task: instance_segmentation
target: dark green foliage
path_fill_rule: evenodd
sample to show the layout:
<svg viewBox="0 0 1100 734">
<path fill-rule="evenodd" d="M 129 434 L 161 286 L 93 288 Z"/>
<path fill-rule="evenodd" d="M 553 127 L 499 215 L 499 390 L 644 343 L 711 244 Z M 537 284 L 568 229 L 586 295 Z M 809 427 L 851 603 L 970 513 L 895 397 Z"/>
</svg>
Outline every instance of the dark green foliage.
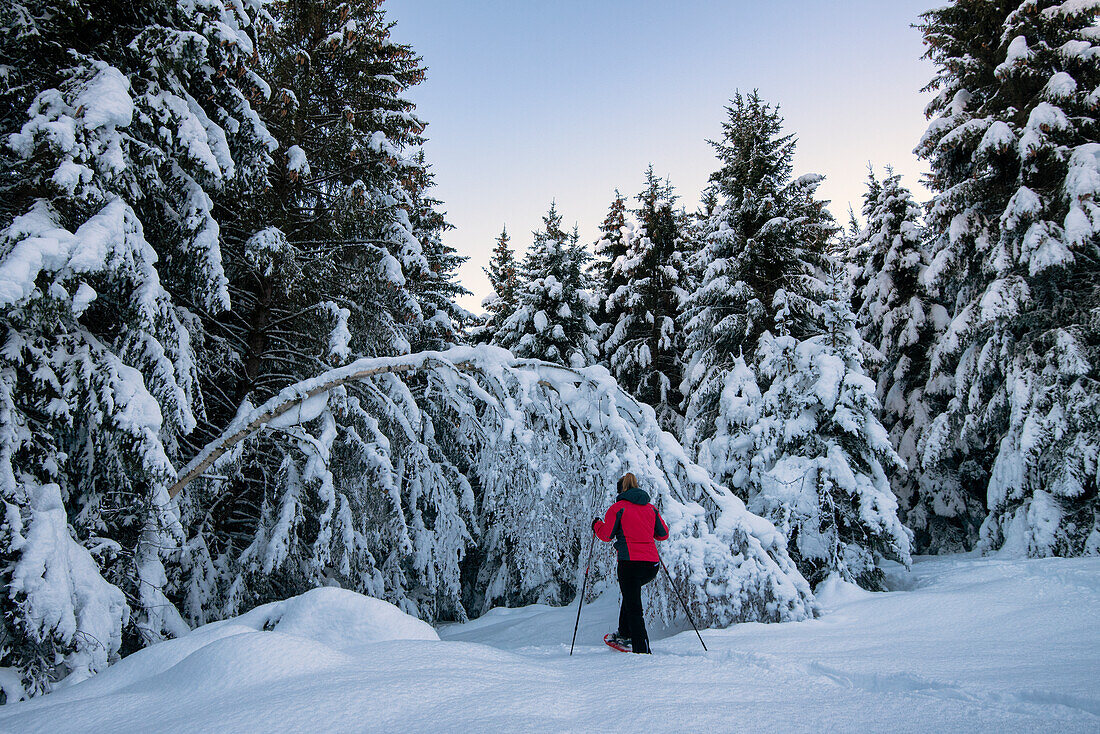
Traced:
<svg viewBox="0 0 1100 734">
<path fill-rule="evenodd" d="M 1095 149 L 1100 136 L 1096 113 L 1100 68 L 1096 63 L 1096 5 L 1042 1 L 1021 3 L 962 0 L 925 14 L 921 27 L 937 74 L 928 87 L 937 93 L 927 112 L 933 121 L 917 150 L 931 165 L 929 184 L 937 194 L 929 209 L 929 224 L 936 233 L 928 277 L 934 295 L 947 306 L 953 319 L 932 355 L 928 402 L 936 416 L 922 446 L 926 477 L 941 489 L 940 515 L 959 518 L 970 531 L 988 508 L 981 535 L 984 548 L 1010 547 L 1033 554 L 1077 553 L 1100 544 L 1096 521 L 1096 463 L 1090 458 L 1100 430 L 1093 417 L 1100 387 L 1096 309 L 1100 268 Z"/>
<path fill-rule="evenodd" d="M 651 164 L 647 170 L 645 188 L 637 197 L 639 208 L 633 211 L 639 226 L 631 234 L 626 251 L 613 266 L 613 281 L 623 281 L 607 298 L 608 313 L 618 314 L 617 321 L 608 324 L 608 333 L 602 348 L 611 371 L 622 388 L 654 408 L 663 427 L 670 432 L 680 433 L 682 419 L 679 409 L 682 399 L 680 392 L 682 339 L 678 327 L 682 303 L 687 294 L 687 262 L 682 250 L 685 215 L 672 209 L 677 198 L 669 181 L 657 179 Z"/>
<path fill-rule="evenodd" d="M 614 198 L 604 219 L 599 226 L 600 238 L 594 245 L 595 257 L 591 268 L 592 282 L 597 294 L 598 304 L 594 319 L 600 331 L 601 342 L 605 341 L 623 313 L 621 308 L 609 303 L 610 296 L 626 283 L 625 276 L 614 269 L 614 263 L 621 257 L 627 254 L 628 242 L 624 232 L 627 222 L 626 200 L 616 188 Z M 608 355 L 601 353 L 601 360 L 606 363 Z"/>
<path fill-rule="evenodd" d="M 781 293 L 786 304 L 784 328 L 798 339 L 809 334 L 814 326 L 814 303 L 824 299 L 813 271 L 825 255 L 826 244 L 836 229 L 824 203 L 814 198 L 821 176 L 809 175 L 791 180 L 795 136 L 782 133 L 782 116 L 754 91 L 748 95 L 737 93 L 726 110 L 722 139 L 712 142 L 722 167 L 710 177 L 721 200 L 707 221 L 704 245 L 697 256 L 699 282 L 685 306 L 685 388 L 687 392 L 687 440 L 690 444 L 709 434 L 723 375 L 740 354 L 751 363 L 761 334 L 776 330 L 774 299 Z"/>
<path fill-rule="evenodd" d="M 392 26 L 378 1 L 281 0 L 270 5 L 275 20 L 259 49 L 260 66 L 273 91 L 262 116 L 280 143 L 266 188 L 232 192 L 218 200 L 223 219 L 233 313 L 222 315 L 201 313 L 208 335 L 202 346 L 206 419 L 195 434 L 194 451 L 223 429 L 244 405 L 258 405 L 289 385 L 356 358 L 444 348 L 457 342 L 467 315 L 453 300 L 466 291 L 454 278 L 462 259 L 442 238 L 450 226 L 431 192 L 434 177 L 419 147 L 425 126 L 404 94 L 425 77 L 421 60 L 409 46 L 390 39 Z M 406 518 L 424 508 L 365 502 L 356 496 L 365 487 L 394 480 L 407 481 L 423 457 L 402 456 L 399 442 L 392 447 L 396 467 L 389 478 L 365 456 L 378 426 L 371 418 L 405 399 L 352 386 L 331 427 L 311 425 L 312 439 L 293 433 L 256 440 L 209 490 L 219 499 L 184 507 L 188 533 L 200 538 L 176 591 L 192 620 L 216 618 L 277 597 L 281 590 L 309 588 L 337 575 L 345 586 L 400 600 L 417 581 L 406 554 L 396 553 Z M 316 443 L 332 452 L 333 487 L 311 465 Z M 257 584 L 256 579 L 280 573 L 280 586 Z M 392 525 L 390 531 L 366 534 L 365 526 Z M 361 540 L 349 549 L 336 530 Z M 271 569 L 262 557 L 271 551 L 281 560 Z M 335 557 L 354 572 L 337 573 Z M 389 563 L 384 582 L 378 567 Z M 279 522 L 293 508 L 289 525 Z"/>
<path fill-rule="evenodd" d="M 203 333 L 188 307 L 222 313 L 230 302 L 211 197 L 227 190 L 263 186 L 274 142 L 256 116 L 251 103 L 262 99 L 267 87 L 256 73 L 257 30 L 270 22 L 261 7 L 241 5 L 21 0 L 0 7 L 0 258 L 5 268 L 0 357 L 0 489 L 6 509 L 2 532 L 5 570 L 3 666 L 18 669 L 29 692 L 43 691 L 64 674 L 89 675 L 120 654 L 184 629 L 165 597 L 162 560 L 170 559 L 182 534 L 165 494 L 185 438 L 202 410 L 194 348 Z M 51 538 L 27 549 L 30 538 Z M 54 594 L 45 608 L 38 596 Z M 63 625 L 67 613 L 78 621 Z"/>
<path fill-rule="evenodd" d="M 927 268 L 920 211 L 898 176 L 888 169 L 888 175 L 880 183 L 871 172 L 863 210 L 868 222 L 853 244 L 851 255 L 857 265 L 855 302 L 860 304 L 856 317 L 861 337 L 873 348 L 874 358 L 868 371 L 875 383 L 884 428 L 889 431 L 891 442 L 905 463 L 905 470 L 891 479 L 908 526 L 917 531 L 917 540 L 926 548 L 929 519 L 935 515 L 930 495 L 919 490 L 921 473 L 917 444 L 929 421 L 924 392 L 929 372 L 929 355 L 948 320 L 946 309 L 931 299 L 922 280 Z"/>
</svg>

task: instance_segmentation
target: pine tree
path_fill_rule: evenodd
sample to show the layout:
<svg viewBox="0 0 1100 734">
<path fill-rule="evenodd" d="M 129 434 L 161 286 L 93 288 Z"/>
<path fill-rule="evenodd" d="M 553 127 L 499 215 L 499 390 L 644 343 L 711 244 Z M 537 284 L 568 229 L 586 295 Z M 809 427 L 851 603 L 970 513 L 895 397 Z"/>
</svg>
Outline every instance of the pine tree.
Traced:
<svg viewBox="0 0 1100 734">
<path fill-rule="evenodd" d="M 539 359 L 571 366 L 586 366 L 594 363 L 597 357 L 596 326 L 591 316 L 595 301 L 587 286 L 586 266 L 589 256 L 575 231 L 568 235 L 561 227 L 562 218 L 553 203 L 543 219 L 543 229 L 534 233 L 534 242 L 524 262 L 524 283 L 519 292 L 517 309 L 506 321 L 494 342 L 511 350 L 516 356 Z"/>
<path fill-rule="evenodd" d="M 879 409 L 872 382 L 863 372 L 861 343 L 848 302 L 839 262 L 829 268 L 828 298 L 821 307 L 820 332 L 800 340 L 787 333 L 789 305 L 782 290 L 776 297 L 777 337 L 767 331 L 761 342 L 759 373 L 765 388 L 757 406 L 752 405 L 759 391 L 750 384 L 738 391 L 749 399 L 735 403 L 733 426 L 753 449 L 740 448 L 740 459 L 749 458 L 747 471 L 742 463 L 734 477 L 746 485 L 749 509 L 773 521 L 788 538 L 788 551 L 812 585 L 835 573 L 868 589 L 883 589 L 883 576 L 876 563 L 882 557 L 909 564 L 911 534 L 900 522 L 887 471 L 903 467 L 876 415 Z M 746 418 L 758 417 L 747 432 Z"/>
<path fill-rule="evenodd" d="M 749 497 L 752 486 L 752 461 L 756 452 L 757 438 L 753 432 L 763 414 L 763 395 L 754 369 L 739 355 L 734 360 L 724 379 L 719 399 L 721 408 L 716 417 L 713 434 L 694 447 L 700 465 L 706 468 L 715 481 L 727 487 L 742 498 Z"/>
<path fill-rule="evenodd" d="M 424 126 L 405 93 L 424 78 L 422 63 L 409 46 L 391 40 L 392 25 L 376 1 L 284 0 L 270 5 L 275 20 L 257 54 L 274 91 L 261 112 L 281 144 L 269 171 L 269 188 L 220 198 L 231 267 L 227 268 L 235 312 L 229 319 L 201 313 L 209 325 L 202 351 L 206 413 L 194 451 L 250 407 L 267 401 L 290 385 L 357 358 L 447 347 L 457 341 L 464 314 L 452 299 L 464 291 L 453 279 L 460 258 L 442 239 L 449 226 L 430 192 L 433 176 L 420 148 Z M 469 542 L 472 500 L 439 445 L 447 429 L 417 399 L 432 386 L 411 378 L 370 388 L 351 384 L 318 415 L 293 429 L 260 435 L 219 471 L 222 478 L 199 482 L 181 508 L 189 538 L 173 588 L 182 609 L 192 622 L 205 622 L 332 582 L 386 599 L 426 618 L 460 607 L 457 563 Z"/>
<path fill-rule="evenodd" d="M 854 240 L 858 235 L 862 229 L 851 205 L 849 205 L 848 214 L 849 212 L 849 221 L 847 227 L 847 238 L 850 240 Z"/>
<path fill-rule="evenodd" d="M 439 208 L 443 203 L 426 193 L 434 184 L 434 176 L 421 148 L 413 159 L 417 165 L 410 169 L 403 183 L 411 198 L 410 221 L 411 231 L 418 241 L 424 258 L 423 263 L 416 261 L 419 267 L 408 274 L 411 290 L 419 305 L 420 324 L 410 346 L 413 351 L 445 349 L 460 342 L 462 327 L 474 319 L 473 315 L 456 304 L 456 298 L 471 293 L 456 280 L 457 269 L 468 259 L 442 240 L 444 233 L 453 228 Z"/>
<path fill-rule="evenodd" d="M 627 218 L 626 201 L 617 188 L 609 210 L 599 227 L 600 238 L 594 245 L 595 257 L 591 268 L 592 284 L 598 300 L 598 306 L 594 316 L 599 332 L 599 341 L 602 345 L 609 335 L 610 331 L 623 315 L 621 309 L 609 303 L 609 297 L 625 284 L 624 276 L 615 270 L 614 265 L 619 258 L 626 255 L 629 244 L 625 229 L 628 225 Z M 607 363 L 609 355 L 600 353 L 602 361 Z"/>
<path fill-rule="evenodd" d="M 880 557 L 909 562 L 910 536 L 900 522 L 886 471 L 901 465 L 877 416 L 874 386 L 863 371 L 863 354 L 869 350 L 855 329 L 844 266 L 827 256 L 836 227 L 823 202 L 814 199 L 820 176 L 791 177 L 794 137 L 782 134 L 779 113 L 754 94 L 732 100 L 722 142 L 715 144 L 724 167 L 712 177 L 723 200 L 708 218 L 700 285 L 688 300 L 688 364 L 684 385 L 689 388 L 686 442 L 695 446 L 700 462 L 722 483 L 744 498 L 752 510 L 772 520 L 788 537 L 788 550 L 804 575 L 815 583 L 834 573 L 868 588 L 881 588 Z"/>
<path fill-rule="evenodd" d="M 626 254 L 628 245 L 622 231 L 627 224 L 626 198 L 616 188 L 614 198 L 604 219 L 598 227 L 601 237 L 594 245 L 595 258 L 593 265 L 593 273 L 599 287 L 605 292 L 610 293 L 621 283 L 615 281 L 616 275 L 613 267 L 616 260 Z"/>
<path fill-rule="evenodd" d="M 518 305 L 518 295 L 521 283 L 519 269 L 505 226 L 496 241 L 489 267 L 485 270 L 494 292 L 482 302 L 488 313 L 486 318 L 473 335 L 474 342 L 483 343 L 491 342 L 509 316 L 514 313 Z"/>
<path fill-rule="evenodd" d="M 876 382 L 876 397 L 882 407 L 882 423 L 890 435 L 891 442 L 905 463 L 906 471 L 894 479 L 893 487 L 900 500 L 908 526 L 918 530 L 923 547 L 932 537 L 943 538 L 949 534 L 939 528 L 929 534 L 928 525 L 943 522 L 928 504 L 917 504 L 917 486 L 920 474 L 917 442 L 927 427 L 928 411 L 923 395 L 928 375 L 929 352 L 947 322 L 946 309 L 929 299 L 921 280 L 928 265 L 923 243 L 919 209 L 897 175 L 889 170 L 881 184 L 873 179 L 868 198 L 868 222 L 857 243 L 863 266 L 857 280 L 864 285 L 858 299 L 862 306 L 856 316 L 861 337 L 874 347 L 877 359 L 869 373 Z"/>
<path fill-rule="evenodd" d="M 619 279 L 626 281 L 607 297 L 608 311 L 619 314 L 602 347 L 612 373 L 623 388 L 654 408 L 663 428 L 675 434 L 680 433 L 682 418 L 678 409 L 682 399 L 679 392 L 681 338 L 678 326 L 682 299 L 687 295 L 685 291 L 687 265 L 682 252 L 684 217 L 672 209 L 676 198 L 670 182 L 657 179 L 651 164 L 645 174 L 645 189 L 637 196 L 639 207 L 634 213 L 640 223 L 630 240 L 626 255 L 616 260 L 614 270 Z"/>
<path fill-rule="evenodd" d="M 183 533 L 166 493 L 184 437 L 193 430 L 202 407 L 194 348 L 203 335 L 190 307 L 219 313 L 230 306 L 213 197 L 230 188 L 261 186 L 275 143 L 251 106 L 268 92 L 254 68 L 257 31 L 271 22 L 262 6 L 213 1 L 199 4 L 19 0 L 0 7 L 0 109 L 0 299 L 4 338 L 0 358 L 0 493 L 7 509 L 0 523 L 0 556 L 4 557 L 0 666 L 17 672 L 22 685 L 4 690 L 6 701 L 44 691 L 66 675 L 73 683 L 141 645 L 187 629 L 165 596 L 167 580 L 163 561 L 177 553 Z"/>
<path fill-rule="evenodd" d="M 843 265 L 838 262 L 829 264 L 829 284 L 820 286 L 830 295 L 821 308 L 816 332 L 799 341 L 787 329 L 790 307 L 782 290 L 775 298 L 777 336 L 767 331 L 761 339 L 756 371 L 738 356 L 723 383 L 715 432 L 699 445 L 700 461 L 718 481 L 746 499 L 751 510 L 771 520 L 788 537 L 788 550 L 803 574 L 814 584 L 833 574 L 871 589 L 882 589 L 883 578 L 876 562 L 883 557 L 909 563 L 910 536 L 897 517 L 897 504 L 886 472 L 903 467 L 876 415 L 879 406 L 862 366 L 863 347 L 848 304 Z"/>
<path fill-rule="evenodd" d="M 1026 2 L 960 0 L 924 14 L 921 29 L 938 72 L 928 88 L 937 92 L 927 111 L 933 120 L 917 151 L 931 163 L 930 185 L 936 193 L 930 208 L 930 225 L 937 232 L 927 278 L 937 298 L 947 305 L 953 318 L 932 354 L 927 395 L 936 415 L 921 445 L 923 470 L 939 513 L 959 517 L 972 528 L 984 518 L 971 508 L 986 506 L 988 513 L 981 527 L 982 548 L 1007 548 L 1036 555 L 1096 552 L 1100 547 L 1095 461 L 1100 443 L 1097 307 L 1098 254 L 1097 88 L 1100 83 L 1095 30 L 1100 4 L 1030 0 Z"/>
<path fill-rule="evenodd" d="M 844 257 L 851 265 L 852 270 L 850 287 L 852 310 L 858 316 L 862 309 L 864 294 L 871 272 L 867 267 L 870 249 L 867 241 L 872 235 L 870 222 L 878 206 L 882 190 L 882 186 L 876 176 L 872 166 L 868 165 L 867 189 L 863 194 L 863 202 L 860 212 L 869 226 L 861 228 L 850 209 L 850 241 L 848 249 Z"/>
<path fill-rule="evenodd" d="M 709 436 L 713 427 L 724 376 L 739 354 L 751 363 L 761 334 L 774 328 L 772 302 L 776 293 L 783 290 L 793 311 L 790 318 L 793 334 L 804 335 L 812 320 L 813 303 L 820 298 L 813 275 L 814 263 L 824 256 L 825 245 L 835 229 L 823 203 L 813 197 L 822 177 L 812 174 L 791 180 L 795 136 L 782 133 L 782 119 L 777 109 L 764 102 L 755 91 L 745 97 L 737 93 L 728 108 L 722 139 L 713 143 L 722 166 L 711 178 L 722 200 L 706 222 L 705 243 L 697 256 L 698 285 L 687 301 L 685 312 L 685 374 L 683 387 L 686 397 L 685 443 L 692 445 Z"/>
<path fill-rule="evenodd" d="M 849 305 L 853 313 L 857 313 L 860 305 L 860 298 L 855 292 L 857 279 L 861 270 L 856 264 L 857 250 L 862 228 L 851 204 L 848 205 L 848 223 L 843 229 L 839 229 L 829 248 L 829 256 L 839 262 L 843 271 L 844 289 L 849 294 Z M 865 360 L 873 361 L 873 355 L 865 355 Z"/>
</svg>

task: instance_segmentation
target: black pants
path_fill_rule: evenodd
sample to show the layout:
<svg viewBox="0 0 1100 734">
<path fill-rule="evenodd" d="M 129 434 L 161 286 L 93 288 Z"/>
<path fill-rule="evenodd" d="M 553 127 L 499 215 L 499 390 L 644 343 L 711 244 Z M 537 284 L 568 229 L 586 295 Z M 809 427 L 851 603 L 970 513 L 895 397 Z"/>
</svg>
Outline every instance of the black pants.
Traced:
<svg viewBox="0 0 1100 734">
<path fill-rule="evenodd" d="M 619 561 L 617 574 L 622 596 L 618 634 L 631 640 L 632 650 L 636 653 L 650 653 L 650 648 L 643 615 L 643 608 L 641 598 L 641 588 L 655 578 L 660 566 L 660 562 L 640 561 Z"/>
</svg>

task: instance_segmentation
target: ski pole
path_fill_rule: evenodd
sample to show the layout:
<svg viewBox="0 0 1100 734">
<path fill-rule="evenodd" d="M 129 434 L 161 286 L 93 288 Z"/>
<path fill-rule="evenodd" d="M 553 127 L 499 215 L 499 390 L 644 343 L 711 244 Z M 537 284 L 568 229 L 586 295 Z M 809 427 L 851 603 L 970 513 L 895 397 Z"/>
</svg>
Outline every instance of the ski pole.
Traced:
<svg viewBox="0 0 1100 734">
<path fill-rule="evenodd" d="M 669 582 L 681 603 L 689 620 L 703 647 L 704 651 L 708 651 L 699 631 L 691 615 L 686 602 L 676 586 L 662 558 L 660 562 L 668 578 Z"/>
<path fill-rule="evenodd" d="M 577 617 L 570 649 L 570 656 L 572 655 L 579 626 L 579 621 L 584 599 L 594 543 L 596 537 L 594 527 L 593 528 L 585 568 L 584 578 L 582 584 L 582 588 L 579 599 Z M 589 507 L 590 511 L 594 510 L 595 503 L 599 492 L 599 485 L 593 482 L 593 491 Z"/>
<path fill-rule="evenodd" d="M 582 584 L 582 588 L 579 597 L 578 611 L 572 640 L 570 650 L 570 656 L 572 655 L 579 626 L 579 621 L 583 604 L 589 572 L 591 558 L 595 537 L 594 529 L 591 537 L 585 569 L 584 579 Z"/>
</svg>

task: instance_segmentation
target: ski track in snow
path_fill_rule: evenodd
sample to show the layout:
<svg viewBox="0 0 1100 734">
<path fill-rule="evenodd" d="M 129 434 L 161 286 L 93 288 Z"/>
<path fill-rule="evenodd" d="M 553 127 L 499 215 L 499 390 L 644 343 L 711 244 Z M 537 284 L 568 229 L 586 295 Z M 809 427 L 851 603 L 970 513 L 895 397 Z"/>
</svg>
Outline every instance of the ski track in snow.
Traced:
<svg viewBox="0 0 1100 734">
<path fill-rule="evenodd" d="M 278 632 L 254 632 L 217 638 L 178 661 L 155 647 L 143 652 L 149 662 L 114 667 L 93 679 L 42 698 L 0 709 L 0 732 L 340 732 L 627 731 L 782 732 L 861 731 L 934 732 L 1098 732 L 1100 722 L 1100 558 L 1016 560 L 968 556 L 918 559 L 911 574 L 896 566 L 889 570 L 892 592 L 830 591 L 820 597 L 826 614 L 814 621 L 702 631 L 710 651 L 704 654 L 693 631 L 652 630 L 654 656 L 632 656 L 609 650 L 600 638 L 616 621 L 618 598 L 614 590 L 584 608 L 575 654 L 567 656 L 577 607 L 499 609 L 469 623 L 441 627 L 441 641 L 403 640 L 377 642 L 350 652 Z"/>
</svg>

